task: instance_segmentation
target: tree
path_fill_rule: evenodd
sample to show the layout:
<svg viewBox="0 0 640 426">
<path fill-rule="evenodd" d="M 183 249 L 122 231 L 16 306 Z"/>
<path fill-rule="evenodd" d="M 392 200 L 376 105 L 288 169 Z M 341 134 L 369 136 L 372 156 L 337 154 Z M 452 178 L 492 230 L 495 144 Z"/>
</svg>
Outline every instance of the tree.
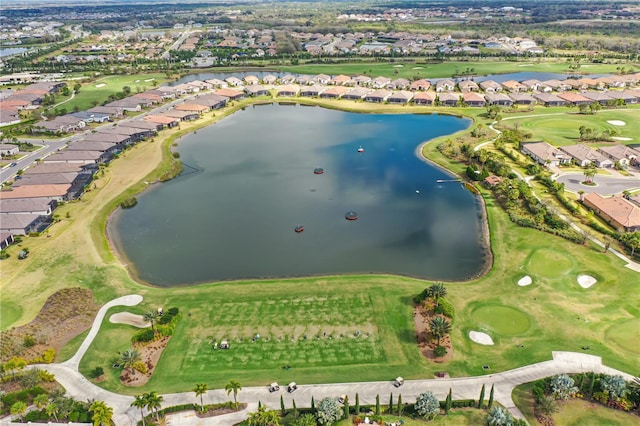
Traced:
<svg viewBox="0 0 640 426">
<path fill-rule="evenodd" d="M 145 394 L 145 399 L 147 403 L 147 407 L 153 414 L 154 410 L 156 415 L 156 420 L 159 420 L 159 410 L 161 407 L 163 400 L 163 396 L 154 391 Z"/>
<path fill-rule="evenodd" d="M 113 409 L 105 404 L 103 401 L 95 401 L 90 405 L 89 409 L 93 414 L 92 419 L 94 423 L 94 426 L 100 426 L 111 425 L 111 421 L 113 416 Z"/>
<path fill-rule="evenodd" d="M 238 409 L 237 396 L 238 392 L 243 389 L 242 388 L 240 384 L 240 383 L 234 380 L 230 380 L 228 384 L 225 385 L 225 389 L 228 395 L 233 392 L 234 402 L 236 411 Z"/>
<path fill-rule="evenodd" d="M 640 232 L 636 232 L 629 233 L 624 233 L 621 238 L 622 242 L 629 248 L 631 249 L 631 256 L 634 256 L 636 251 L 640 249 Z"/>
<path fill-rule="evenodd" d="M 131 372 L 133 372 L 133 367 L 141 358 L 140 354 L 135 348 L 131 348 L 124 351 L 121 355 L 121 362 L 124 366 L 126 368 L 130 369 Z"/>
<path fill-rule="evenodd" d="M 393 393 L 390 393 L 389 405 L 388 410 L 389 414 L 392 414 L 393 412 L 394 405 L 393 404 Z"/>
<path fill-rule="evenodd" d="M 490 392 L 489 400 L 487 406 L 488 409 L 490 409 L 493 407 L 494 395 L 494 386 L 493 383 Z"/>
<path fill-rule="evenodd" d="M 155 321 L 158 317 L 158 312 L 154 310 L 150 310 L 145 313 L 143 317 L 145 322 L 149 322 L 153 331 L 155 332 L 155 328 L 154 325 Z"/>
<path fill-rule="evenodd" d="M 432 420 L 436 417 L 440 410 L 439 401 L 432 392 L 428 391 L 419 395 L 416 401 L 415 408 L 416 412 L 422 417 L 428 420 Z"/>
<path fill-rule="evenodd" d="M 342 412 L 336 400 L 328 397 L 321 400 L 318 404 L 316 411 L 316 417 L 318 424 L 323 425 L 330 425 L 337 422 L 341 417 Z"/>
<path fill-rule="evenodd" d="M 450 387 L 450 389 L 445 402 L 445 408 L 444 406 L 445 415 L 449 415 L 448 414 L 452 406 L 452 390 Z"/>
<path fill-rule="evenodd" d="M 199 395 L 201 402 L 201 411 L 204 411 L 203 396 L 207 391 L 209 386 L 205 383 L 197 383 L 194 388 L 193 391 L 197 398 Z"/>
<path fill-rule="evenodd" d="M 404 408 L 404 406 L 402 402 L 402 395 L 400 394 L 399 393 L 397 407 L 397 412 L 398 416 L 402 416 Z"/>
<path fill-rule="evenodd" d="M 310 405 L 311 411 L 314 415 L 316 412 L 315 403 L 313 395 L 312 394 L 311 403 L 311 407 Z"/>
<path fill-rule="evenodd" d="M 286 415 L 286 409 L 283 397 L 283 395 L 280 395 L 280 399 L 281 415 L 284 416 Z"/>
<path fill-rule="evenodd" d="M 346 396 L 343 405 L 343 419 L 345 419 L 345 420 L 349 418 L 349 403 L 348 396 Z"/>
<path fill-rule="evenodd" d="M 621 398 L 625 396 L 627 392 L 627 386 L 625 381 L 623 377 L 619 375 L 612 376 L 606 375 L 600 379 L 600 386 L 604 392 L 608 392 L 609 400 L 615 400 Z"/>
<path fill-rule="evenodd" d="M 295 399 L 292 399 L 292 414 L 294 418 L 298 418 L 299 414 L 296 404 Z"/>
<path fill-rule="evenodd" d="M 596 174 L 597 174 L 597 170 L 596 166 L 592 163 L 588 163 L 590 164 L 585 168 L 584 173 L 586 180 L 586 182 L 591 183 L 593 183 L 593 179 Z"/>
<path fill-rule="evenodd" d="M 550 386 L 552 393 L 554 399 L 558 399 L 565 400 L 578 391 L 578 387 L 574 386 L 575 383 L 573 379 L 566 374 L 561 374 L 553 377 L 550 382 Z"/>
<path fill-rule="evenodd" d="M 485 386 L 483 383 L 481 390 L 479 398 L 477 408 L 482 410 L 484 401 L 485 393 Z"/>
<path fill-rule="evenodd" d="M 437 308 L 439 300 L 439 299 L 445 297 L 447 293 L 446 287 L 441 283 L 435 283 L 429 287 L 429 294 L 434 300 Z"/>
<path fill-rule="evenodd" d="M 440 339 L 446 335 L 451 331 L 451 325 L 449 321 L 445 317 L 441 316 L 433 316 L 429 321 L 429 326 L 431 334 L 437 339 L 437 346 L 440 346 Z"/>
<path fill-rule="evenodd" d="M 140 412 L 142 419 L 142 426 L 145 426 L 145 418 L 143 410 L 147 405 L 147 402 L 145 398 L 145 395 L 135 395 L 134 400 L 131 404 L 132 407 L 137 408 L 141 411 Z"/>
<path fill-rule="evenodd" d="M 26 412 L 28 407 L 26 403 L 21 401 L 19 401 L 10 406 L 10 411 L 11 415 L 20 417 L 21 422 L 23 416 Z"/>
<path fill-rule="evenodd" d="M 380 398 L 378 393 L 376 396 L 376 400 L 375 415 L 379 416 L 381 415 L 380 402 Z"/>
<path fill-rule="evenodd" d="M 359 415 L 360 411 L 360 404 L 359 397 L 358 393 L 356 393 L 355 398 L 355 404 L 354 411 L 356 416 Z"/>
</svg>

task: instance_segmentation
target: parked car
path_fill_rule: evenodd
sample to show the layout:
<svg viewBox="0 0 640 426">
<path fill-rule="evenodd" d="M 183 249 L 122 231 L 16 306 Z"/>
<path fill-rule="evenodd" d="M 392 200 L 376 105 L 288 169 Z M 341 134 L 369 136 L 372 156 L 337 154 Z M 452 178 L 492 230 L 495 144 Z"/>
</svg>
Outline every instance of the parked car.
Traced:
<svg viewBox="0 0 640 426">
<path fill-rule="evenodd" d="M 404 383 L 404 379 L 402 377 L 398 376 L 393 383 L 395 387 L 399 387 L 403 385 Z"/>
<path fill-rule="evenodd" d="M 17 164 L 16 162 L 12 162 L 10 165 L 10 167 L 14 167 L 18 165 Z"/>
<path fill-rule="evenodd" d="M 280 388 L 277 382 L 273 382 L 269 387 L 269 392 L 273 393 L 274 392 L 279 391 Z"/>
<path fill-rule="evenodd" d="M 289 384 L 287 389 L 289 393 L 290 393 L 294 392 L 297 388 L 297 384 L 294 382 L 289 383 Z"/>
</svg>

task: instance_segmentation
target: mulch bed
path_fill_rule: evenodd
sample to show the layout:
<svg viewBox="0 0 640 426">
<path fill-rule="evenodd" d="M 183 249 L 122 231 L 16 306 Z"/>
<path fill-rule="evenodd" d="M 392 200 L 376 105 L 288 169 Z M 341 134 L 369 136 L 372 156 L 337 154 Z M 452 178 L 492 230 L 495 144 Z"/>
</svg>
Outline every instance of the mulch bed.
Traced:
<svg viewBox="0 0 640 426">
<path fill-rule="evenodd" d="M 447 353 L 442 357 L 435 357 L 434 350 L 436 346 L 436 340 L 431 337 L 428 324 L 430 319 L 434 316 L 433 312 L 426 310 L 422 304 L 414 306 L 414 322 L 416 333 L 416 338 L 419 349 L 422 355 L 429 360 L 436 363 L 446 363 L 452 359 L 453 353 L 452 343 L 449 335 L 445 336 L 440 339 L 440 345 L 445 347 L 447 349 Z"/>
<path fill-rule="evenodd" d="M 147 368 L 147 372 L 145 373 L 135 370 L 133 372 L 127 369 L 123 370 L 120 376 L 120 380 L 123 385 L 136 387 L 144 385 L 148 382 L 152 375 L 163 351 L 166 347 L 171 336 L 166 336 L 144 345 L 136 345 L 135 347 L 140 353 L 142 362 L 144 362 Z"/>
</svg>

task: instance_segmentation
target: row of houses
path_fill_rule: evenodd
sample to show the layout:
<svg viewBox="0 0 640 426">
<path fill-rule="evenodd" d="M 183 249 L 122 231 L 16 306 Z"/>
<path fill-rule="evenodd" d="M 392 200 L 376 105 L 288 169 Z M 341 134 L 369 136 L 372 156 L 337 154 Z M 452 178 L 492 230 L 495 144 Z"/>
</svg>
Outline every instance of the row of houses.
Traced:
<svg viewBox="0 0 640 426">
<path fill-rule="evenodd" d="M 595 192 L 584 195 L 583 204 L 591 210 L 619 232 L 629 232 L 640 231 L 640 196 L 626 198 L 620 195 L 615 195 L 611 197 L 604 197 Z"/>
<path fill-rule="evenodd" d="M 548 166 L 553 166 L 564 165 L 574 163 L 582 167 L 586 167 L 592 164 L 600 168 L 611 168 L 617 165 L 622 167 L 635 166 L 640 166 L 640 150 L 632 147 L 618 144 L 593 148 L 583 144 L 578 144 L 559 147 L 557 148 L 546 142 L 531 142 L 521 144 L 521 151 L 533 159 L 540 164 Z"/>
<path fill-rule="evenodd" d="M 18 123 L 21 121 L 20 112 L 22 110 L 34 109 L 40 106 L 44 100 L 46 95 L 57 93 L 65 87 L 67 83 L 59 82 L 40 82 L 32 84 L 18 91 L 3 91 L 0 97 L 0 127 Z"/>
</svg>

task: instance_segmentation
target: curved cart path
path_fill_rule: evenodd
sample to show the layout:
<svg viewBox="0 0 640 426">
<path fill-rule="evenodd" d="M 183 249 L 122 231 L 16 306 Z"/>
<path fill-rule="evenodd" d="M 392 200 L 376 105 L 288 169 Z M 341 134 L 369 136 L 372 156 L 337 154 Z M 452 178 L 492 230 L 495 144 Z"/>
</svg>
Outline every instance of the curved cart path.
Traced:
<svg viewBox="0 0 640 426">
<path fill-rule="evenodd" d="M 405 402 L 414 401 L 420 393 L 430 389 L 441 401 L 445 399 L 451 387 L 454 399 L 474 399 L 478 397 L 483 383 L 486 387 L 487 400 L 491 386 L 495 387 L 494 400 L 503 405 L 517 418 L 525 418 L 511 398 L 512 391 L 518 385 L 563 373 L 595 372 L 622 376 L 627 380 L 633 379 L 632 375 L 603 365 L 601 357 L 580 353 L 554 351 L 550 360 L 499 373 L 473 377 L 420 380 L 408 380 L 399 388 L 393 387 L 393 381 L 299 385 L 295 393 L 288 393 L 284 383 L 279 392 L 270 393 L 266 386 L 243 388 L 238 395 L 239 400 L 248 404 L 246 409 L 237 413 L 203 419 L 198 418 L 190 412 L 168 415 L 169 424 L 184 426 L 195 425 L 228 425 L 235 424 L 247 417 L 248 413 L 256 410 L 258 402 L 274 409 L 279 409 L 281 394 L 287 407 L 291 407 L 294 398 L 298 407 L 310 407 L 312 397 L 317 401 L 325 397 L 335 397 L 346 394 L 352 402 L 357 392 L 361 405 L 375 404 L 376 395 L 401 394 Z M 65 388 L 68 395 L 80 400 L 94 399 L 103 401 L 114 410 L 114 423 L 118 426 L 134 426 L 140 418 L 140 411 L 130 406 L 133 397 L 114 393 L 103 389 L 90 382 L 78 372 L 78 365 L 97 333 L 108 309 L 114 306 L 133 306 L 143 301 L 140 295 L 129 295 L 111 301 L 100 309 L 89 334 L 75 355 L 69 360 L 60 364 L 36 365 L 55 375 L 58 382 Z M 163 407 L 198 402 L 193 392 L 164 394 Z M 203 400 L 207 404 L 229 401 L 230 397 L 223 388 L 207 391 Z"/>
</svg>

